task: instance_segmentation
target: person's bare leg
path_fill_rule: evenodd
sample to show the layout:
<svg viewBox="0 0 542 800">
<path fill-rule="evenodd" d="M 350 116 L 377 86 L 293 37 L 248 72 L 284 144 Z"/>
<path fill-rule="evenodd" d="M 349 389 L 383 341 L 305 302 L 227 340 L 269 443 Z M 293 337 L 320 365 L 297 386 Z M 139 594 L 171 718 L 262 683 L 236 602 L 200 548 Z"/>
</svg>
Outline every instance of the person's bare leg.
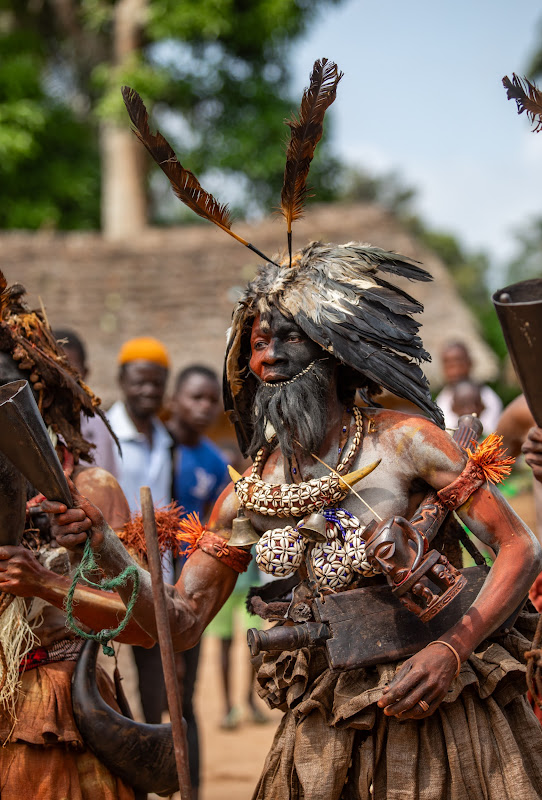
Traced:
<svg viewBox="0 0 542 800">
<path fill-rule="evenodd" d="M 232 701 L 231 688 L 231 661 L 230 659 L 233 640 L 230 638 L 224 638 L 220 640 L 221 642 L 221 667 L 222 681 L 225 705 L 225 715 L 221 723 L 221 727 L 225 729 L 233 729 L 237 727 L 239 721 L 237 709 L 235 709 Z"/>
<path fill-rule="evenodd" d="M 230 664 L 230 658 L 232 643 L 232 638 L 224 638 L 220 640 L 221 642 L 221 669 L 225 706 L 225 712 L 227 716 L 232 710 L 231 687 Z"/>
</svg>

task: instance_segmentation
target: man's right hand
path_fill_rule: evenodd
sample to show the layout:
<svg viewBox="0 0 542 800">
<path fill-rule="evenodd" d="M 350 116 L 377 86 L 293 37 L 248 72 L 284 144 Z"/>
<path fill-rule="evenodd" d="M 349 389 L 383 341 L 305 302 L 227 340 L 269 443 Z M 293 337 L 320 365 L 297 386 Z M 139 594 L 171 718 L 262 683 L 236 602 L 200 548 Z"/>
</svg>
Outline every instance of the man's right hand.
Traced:
<svg viewBox="0 0 542 800">
<path fill-rule="evenodd" d="M 105 531 L 108 526 L 103 517 L 102 512 L 86 498 L 78 492 L 73 482 L 68 480 L 73 502 L 73 507 L 68 509 L 64 503 L 46 500 L 41 503 L 42 510 L 53 515 L 51 521 L 51 531 L 59 544 L 73 551 L 79 550 L 81 546 L 85 544 L 86 540 L 90 535 L 93 550 L 98 550 L 103 543 Z"/>
</svg>

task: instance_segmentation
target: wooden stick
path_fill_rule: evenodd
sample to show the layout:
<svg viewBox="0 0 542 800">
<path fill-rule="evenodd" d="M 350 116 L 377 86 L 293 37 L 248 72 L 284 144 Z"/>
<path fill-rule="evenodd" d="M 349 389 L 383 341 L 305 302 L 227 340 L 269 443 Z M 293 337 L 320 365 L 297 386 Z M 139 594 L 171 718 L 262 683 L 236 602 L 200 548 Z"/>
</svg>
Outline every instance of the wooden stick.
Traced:
<svg viewBox="0 0 542 800">
<path fill-rule="evenodd" d="M 188 762 L 188 753 L 185 729 L 183 723 L 181 698 L 178 685 L 174 654 L 166 602 L 166 598 L 157 536 L 155 515 L 151 491 L 149 487 L 140 487 L 140 498 L 143 524 L 146 542 L 148 563 L 151 577 L 158 638 L 163 668 L 168 706 L 170 715 L 177 771 L 178 775 L 181 800 L 191 800 L 191 786 Z"/>
</svg>

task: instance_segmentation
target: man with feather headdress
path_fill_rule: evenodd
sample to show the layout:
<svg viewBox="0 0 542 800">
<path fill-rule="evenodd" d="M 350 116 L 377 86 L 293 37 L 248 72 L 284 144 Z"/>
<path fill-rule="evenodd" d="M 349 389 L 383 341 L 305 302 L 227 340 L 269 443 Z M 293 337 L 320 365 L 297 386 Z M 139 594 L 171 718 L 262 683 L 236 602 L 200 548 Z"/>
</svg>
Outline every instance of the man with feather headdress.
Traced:
<svg viewBox="0 0 542 800">
<path fill-rule="evenodd" d="M 71 698 L 71 678 L 82 647 L 82 640 L 67 628 L 63 605 L 71 582 L 68 576 L 71 566 L 66 549 L 57 547 L 40 504 L 44 499 L 29 485 L 25 531 L 19 545 L 19 531 L 6 529 L 2 523 L 0 554 L 0 790 L 3 800 L 25 797 L 87 799 L 99 797 L 128 800 L 134 796 L 133 791 L 114 775 L 87 749 L 74 721 Z M 129 508 L 116 480 L 103 469 L 79 463 L 91 459 L 91 446 L 80 433 L 81 414 L 103 416 L 97 399 L 68 361 L 49 326 L 44 311 L 31 311 L 25 303 L 25 289 L 19 284 L 9 287 L 0 271 L 0 386 L 12 381 L 28 380 L 64 470 L 78 489 L 100 506 L 113 530 L 120 530 L 129 518 Z M 115 627 L 125 609 L 117 595 L 81 587 L 77 592 L 77 618 L 91 628 Z M 127 634 L 131 640 L 150 646 L 152 639 L 132 622 Z M 100 688 L 108 702 L 116 705 L 112 688 L 104 674 L 99 673 Z M 0 506 L 9 486 L 0 486 Z M 6 520 L 0 509 L 1 523 Z"/>
<path fill-rule="evenodd" d="M 542 798 L 542 733 L 525 699 L 523 654 L 531 644 L 516 628 L 490 637 L 520 606 L 542 562 L 539 544 L 493 486 L 507 469 L 494 441 L 467 456 L 442 428 L 442 414 L 432 402 L 419 362 L 429 358 L 418 335 L 420 303 L 393 283 L 394 276 L 425 281 L 431 277 L 411 259 L 354 241 L 341 246 L 314 242 L 296 253 L 291 251 L 291 221 L 300 214 L 310 159 L 321 133 L 323 113 L 333 99 L 340 76 L 334 63 L 316 62 L 298 120 L 293 120 L 283 201 L 288 227 L 288 255 L 266 260 L 236 306 L 228 339 L 225 369 L 225 406 L 230 410 L 243 451 L 254 458 L 245 477 L 232 472 L 232 484 L 223 492 L 205 529 L 194 520 L 183 526 L 194 550 L 176 586 L 167 588 L 172 636 L 177 649 L 191 648 L 230 593 L 249 557 L 243 548 L 255 540 L 259 568 L 287 580 L 282 597 L 252 597 L 252 607 L 279 624 L 266 636 L 284 643 L 255 660 L 261 696 L 285 712 L 253 798 L 332 800 L 442 800 L 449 797 L 500 800 Z M 446 548 L 451 562 L 461 557 L 455 533 L 434 534 L 451 510 L 498 556 L 471 605 L 432 640 L 424 632 L 408 658 L 384 654 L 385 624 L 376 613 L 366 644 L 378 653 L 373 661 L 364 660 L 351 636 L 342 636 L 341 647 L 359 658 L 339 670 L 324 643 L 321 609 L 341 605 L 341 601 L 413 585 L 414 553 L 407 541 L 417 542 L 416 565 L 422 562 L 433 539 L 439 575 L 453 576 L 453 567 L 438 551 Z M 110 532 L 99 510 L 75 491 L 75 509 L 49 502 L 58 541 L 76 550 L 88 537 L 105 573 L 117 575 L 131 560 Z M 228 230 L 222 209 L 181 166 L 163 136 L 150 132 L 143 104 L 134 92 L 125 91 L 125 100 L 139 136 L 173 183 L 176 193 L 198 212 Z M 134 616 L 143 629 L 157 636 L 149 579 L 143 574 Z M 378 408 L 373 399 L 383 388 L 416 404 L 425 417 Z M 416 609 L 436 602 L 427 585 L 415 585 L 400 639 L 409 638 Z M 361 602 L 354 618 L 374 612 Z M 367 407 L 355 405 L 360 394 Z"/>
</svg>

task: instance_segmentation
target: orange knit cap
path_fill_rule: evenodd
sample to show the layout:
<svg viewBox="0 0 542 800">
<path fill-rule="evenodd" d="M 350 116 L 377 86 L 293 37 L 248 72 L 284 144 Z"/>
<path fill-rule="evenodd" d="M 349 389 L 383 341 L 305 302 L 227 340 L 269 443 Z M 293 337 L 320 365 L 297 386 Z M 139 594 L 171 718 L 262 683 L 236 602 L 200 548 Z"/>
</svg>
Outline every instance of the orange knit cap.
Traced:
<svg viewBox="0 0 542 800">
<path fill-rule="evenodd" d="M 140 337 L 128 341 L 124 343 L 118 355 L 118 364 L 123 365 L 135 361 L 147 361 L 161 366 L 165 368 L 169 368 L 170 364 L 168 352 L 164 345 L 158 340 L 152 337 Z"/>
</svg>

